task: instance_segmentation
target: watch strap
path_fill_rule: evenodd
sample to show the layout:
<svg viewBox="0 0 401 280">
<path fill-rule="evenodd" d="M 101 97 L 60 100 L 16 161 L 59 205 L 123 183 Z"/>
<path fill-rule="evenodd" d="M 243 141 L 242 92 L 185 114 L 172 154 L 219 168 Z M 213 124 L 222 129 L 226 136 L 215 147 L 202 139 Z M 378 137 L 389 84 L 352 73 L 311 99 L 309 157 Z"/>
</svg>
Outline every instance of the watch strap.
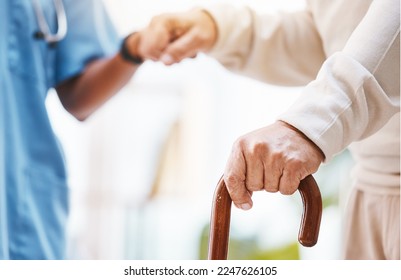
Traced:
<svg viewBox="0 0 401 280">
<path fill-rule="evenodd" d="M 120 51 L 121 56 L 124 60 L 136 65 L 139 65 L 143 63 L 144 61 L 140 56 L 132 55 L 129 51 L 127 46 L 127 42 L 129 37 L 134 35 L 136 33 L 134 32 L 125 37 L 121 44 Z"/>
</svg>

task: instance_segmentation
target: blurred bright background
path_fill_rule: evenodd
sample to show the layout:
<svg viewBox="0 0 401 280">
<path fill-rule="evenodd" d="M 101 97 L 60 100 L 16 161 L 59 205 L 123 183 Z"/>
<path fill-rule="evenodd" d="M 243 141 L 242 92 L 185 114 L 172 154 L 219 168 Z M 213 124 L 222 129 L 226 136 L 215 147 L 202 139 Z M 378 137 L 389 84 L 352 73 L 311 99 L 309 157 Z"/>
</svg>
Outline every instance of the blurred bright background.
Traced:
<svg viewBox="0 0 401 280">
<path fill-rule="evenodd" d="M 214 189 L 222 173 L 233 142 L 243 134 L 269 124 L 298 97 L 300 89 L 271 86 L 227 72 L 219 63 L 204 55 L 200 55 L 194 59 L 167 68 L 160 63 L 146 62 L 124 89 L 84 123 L 78 122 L 65 112 L 53 91 L 49 94 L 47 105 L 55 131 L 64 147 L 71 190 L 71 211 L 68 234 L 68 259 L 137 259 L 158 260 L 206 259 L 209 220 Z M 339 259 L 341 244 L 341 216 L 346 194 L 350 184 L 349 169 L 352 163 L 348 154 L 344 152 L 319 170 L 315 177 L 323 194 L 324 210 L 318 244 L 312 248 L 302 248 L 297 242 L 302 206 L 300 195 L 286 196 L 262 192 L 254 194 L 254 208 L 246 213 L 233 208 L 232 216 L 230 254 L 230 259 Z M 209 5 L 224 1 L 186 0 L 103 0 L 121 36 L 145 26 L 154 15 L 169 11 L 183 11 L 195 6 Z M 299 0 L 229 0 L 234 5 L 249 5 L 261 13 L 302 9 L 305 3 Z"/>
</svg>

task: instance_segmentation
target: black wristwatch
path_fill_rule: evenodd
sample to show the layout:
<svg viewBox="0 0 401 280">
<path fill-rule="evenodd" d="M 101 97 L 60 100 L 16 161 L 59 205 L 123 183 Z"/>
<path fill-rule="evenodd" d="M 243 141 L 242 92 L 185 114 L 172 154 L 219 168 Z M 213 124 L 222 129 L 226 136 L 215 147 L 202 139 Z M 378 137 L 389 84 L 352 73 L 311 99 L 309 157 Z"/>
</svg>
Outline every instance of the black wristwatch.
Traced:
<svg viewBox="0 0 401 280">
<path fill-rule="evenodd" d="M 120 52 L 121 56 L 124 60 L 136 65 L 139 65 L 143 63 L 144 61 L 141 57 L 134 55 L 133 55 L 129 52 L 126 43 L 127 45 L 127 41 L 130 36 L 135 34 L 136 33 L 132 33 L 125 37 L 122 43 L 120 48 Z"/>
</svg>

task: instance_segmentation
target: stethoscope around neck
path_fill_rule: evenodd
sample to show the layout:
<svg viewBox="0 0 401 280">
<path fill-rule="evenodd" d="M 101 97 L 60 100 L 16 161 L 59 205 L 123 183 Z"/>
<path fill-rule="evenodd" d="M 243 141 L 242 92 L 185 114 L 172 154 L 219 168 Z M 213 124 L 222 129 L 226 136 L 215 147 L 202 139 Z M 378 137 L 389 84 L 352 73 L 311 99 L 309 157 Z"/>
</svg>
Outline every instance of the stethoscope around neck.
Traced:
<svg viewBox="0 0 401 280">
<path fill-rule="evenodd" d="M 57 23 L 58 29 L 54 35 L 51 31 L 44 15 L 44 13 L 39 0 L 33 0 L 33 5 L 38 25 L 39 30 L 34 33 L 34 38 L 38 39 L 43 40 L 49 44 L 49 45 L 53 45 L 65 38 L 67 31 L 68 27 L 67 26 L 67 22 L 65 10 L 62 0 L 53 0 L 56 12 Z"/>
</svg>

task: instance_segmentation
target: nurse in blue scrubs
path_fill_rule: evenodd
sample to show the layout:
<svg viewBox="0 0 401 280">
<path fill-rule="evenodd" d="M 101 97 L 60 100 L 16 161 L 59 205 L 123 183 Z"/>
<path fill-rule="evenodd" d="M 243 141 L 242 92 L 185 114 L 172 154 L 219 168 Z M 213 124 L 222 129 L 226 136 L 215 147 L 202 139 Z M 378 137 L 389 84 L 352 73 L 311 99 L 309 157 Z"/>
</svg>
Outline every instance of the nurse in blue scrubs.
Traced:
<svg viewBox="0 0 401 280">
<path fill-rule="evenodd" d="M 121 40 L 117 36 L 100 0 L 1 0 L 0 5 L 0 251 L 0 259 L 65 259 L 65 239 L 66 221 L 68 217 L 68 189 L 66 183 L 66 173 L 61 148 L 52 130 L 45 106 L 45 99 L 49 88 L 55 88 L 64 107 L 79 120 L 85 119 L 127 83 L 142 61 L 136 55 L 137 37 L 134 33 Z"/>
</svg>

